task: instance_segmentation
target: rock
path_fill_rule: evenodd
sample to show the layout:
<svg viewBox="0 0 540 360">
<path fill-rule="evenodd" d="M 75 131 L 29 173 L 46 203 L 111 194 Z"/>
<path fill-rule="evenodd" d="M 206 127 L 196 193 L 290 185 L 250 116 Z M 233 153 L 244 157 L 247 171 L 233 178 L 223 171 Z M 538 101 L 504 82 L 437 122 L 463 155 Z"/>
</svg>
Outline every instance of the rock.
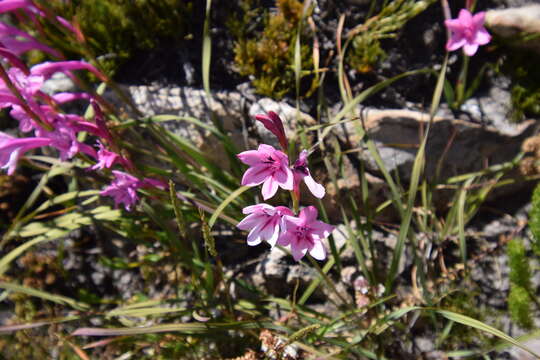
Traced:
<svg viewBox="0 0 540 360">
<path fill-rule="evenodd" d="M 523 7 L 503 9 L 491 10 L 486 13 L 485 22 L 486 26 L 495 34 L 504 38 L 513 38 L 521 34 L 531 35 L 540 33 L 540 5 L 529 5 Z M 537 37 L 527 41 L 512 41 L 508 44 L 533 50 L 540 53 L 540 41 Z"/>
<path fill-rule="evenodd" d="M 521 142 L 533 132 L 534 121 L 525 121 L 513 130 L 516 135 L 506 135 L 494 128 L 472 123 L 466 121 L 443 117 L 435 117 L 426 147 L 426 163 L 424 175 L 430 178 L 434 178 L 440 161 L 443 160 L 440 167 L 440 179 L 480 170 L 489 165 L 500 164 L 511 160 L 520 152 Z M 383 162 L 387 170 L 391 173 L 397 173 L 402 182 L 408 182 L 411 178 L 412 168 L 417 149 L 421 141 L 421 135 L 429 120 L 428 115 L 420 112 L 408 110 L 387 110 L 365 109 L 362 114 L 363 118 L 363 124 L 367 133 L 377 146 Z M 361 143 L 354 128 L 359 123 L 347 122 L 336 131 L 339 137 L 353 149 L 360 147 Z M 359 159 L 365 161 L 367 170 L 375 174 L 380 173 L 377 164 L 367 149 L 363 149 L 358 155 Z M 450 138 L 452 141 L 448 147 Z"/>
<path fill-rule="evenodd" d="M 173 115 L 181 117 L 190 117 L 198 120 L 207 125 L 213 125 L 212 115 L 227 134 L 231 137 L 233 142 L 241 149 L 245 147 L 244 138 L 242 134 L 244 113 L 243 108 L 244 101 L 240 93 L 232 91 L 221 91 L 213 92 L 210 100 L 204 90 L 188 87 L 165 87 L 154 85 L 139 85 L 137 86 L 123 86 L 124 91 L 132 98 L 137 108 L 144 116 L 163 115 Z M 173 120 L 162 123 L 165 128 L 182 137 L 188 139 L 199 149 L 206 153 L 215 155 L 215 161 L 224 164 L 228 164 L 226 153 L 217 139 L 209 140 L 212 136 L 210 132 L 188 121 Z M 109 91 L 105 97 L 118 107 L 122 106 L 129 115 L 134 115 L 116 95 Z"/>
<path fill-rule="evenodd" d="M 53 74 L 51 78 L 45 81 L 42 87 L 41 86 L 41 91 L 51 95 L 61 92 L 74 92 L 78 90 L 71 78 L 60 72 L 56 72 L 58 73 Z"/>
</svg>

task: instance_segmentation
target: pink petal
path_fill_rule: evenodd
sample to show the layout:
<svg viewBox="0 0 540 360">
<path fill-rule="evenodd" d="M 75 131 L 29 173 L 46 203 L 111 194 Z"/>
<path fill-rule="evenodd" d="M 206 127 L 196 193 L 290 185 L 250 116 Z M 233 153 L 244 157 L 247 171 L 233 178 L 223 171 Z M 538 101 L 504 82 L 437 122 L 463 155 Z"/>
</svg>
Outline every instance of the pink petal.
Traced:
<svg viewBox="0 0 540 360">
<path fill-rule="evenodd" d="M 266 165 L 262 164 L 263 165 L 258 165 L 251 167 L 244 173 L 241 184 L 245 186 L 255 186 L 260 184 L 264 182 L 268 178 L 272 177 L 272 174 Z"/>
<path fill-rule="evenodd" d="M 472 24 L 473 18 L 471 13 L 466 9 L 461 9 L 458 16 L 458 20 L 462 22 L 464 25 L 468 25 Z"/>
<path fill-rule="evenodd" d="M 0 13 L 8 12 L 11 11 L 19 9 L 19 8 L 28 7 L 32 6 L 32 3 L 28 0 L 5 0 L 0 2 Z"/>
<path fill-rule="evenodd" d="M 491 35 L 483 28 L 482 28 L 478 30 L 475 35 L 474 42 L 475 43 L 479 45 L 484 45 L 490 42 L 491 38 Z"/>
<path fill-rule="evenodd" d="M 330 234 L 334 229 L 334 227 L 321 221 L 315 221 L 309 224 L 312 231 L 312 234 L 321 239 L 328 237 Z"/>
<path fill-rule="evenodd" d="M 485 12 L 479 12 L 475 14 L 472 19 L 473 26 L 478 29 L 479 28 L 483 27 L 485 19 Z"/>
<path fill-rule="evenodd" d="M 261 203 L 259 204 L 253 205 L 243 208 L 242 213 L 245 214 L 250 214 L 256 212 L 262 211 L 265 209 L 273 209 L 273 207 L 267 204 Z"/>
<path fill-rule="evenodd" d="M 456 32 L 460 32 L 463 31 L 465 27 L 463 23 L 458 19 L 449 19 L 444 21 L 445 25 L 449 30 Z"/>
<path fill-rule="evenodd" d="M 307 248 L 300 248 L 297 246 L 293 246 L 291 243 L 291 250 L 293 257 L 295 261 L 299 261 L 302 257 L 304 257 L 307 252 Z"/>
<path fill-rule="evenodd" d="M 273 247 L 275 246 L 277 241 L 280 234 L 280 229 L 279 222 L 277 222 L 274 227 L 272 235 L 270 238 L 266 239 L 272 248 Z"/>
<path fill-rule="evenodd" d="M 284 246 L 288 246 L 295 238 L 293 234 L 289 232 L 281 233 L 277 241 L 277 245 Z"/>
<path fill-rule="evenodd" d="M 254 166 L 258 164 L 262 161 L 262 157 L 258 150 L 248 150 L 250 151 L 245 151 L 238 154 L 237 155 L 238 158 L 244 163 L 250 166 Z"/>
<path fill-rule="evenodd" d="M 325 189 L 322 185 L 315 182 L 311 175 L 309 175 L 304 177 L 304 181 L 308 188 L 315 197 L 319 198 L 323 198 L 325 194 Z"/>
<path fill-rule="evenodd" d="M 317 209 L 313 206 L 309 206 L 301 210 L 299 217 L 304 220 L 305 224 L 309 224 L 317 220 L 318 213 Z"/>
<path fill-rule="evenodd" d="M 464 45 L 464 50 L 465 54 L 469 56 L 473 56 L 476 52 L 479 46 L 478 44 L 472 44 L 468 43 Z"/>
<path fill-rule="evenodd" d="M 250 246 L 254 246 L 259 245 L 262 241 L 262 239 L 259 226 L 257 226 L 253 228 L 248 235 L 247 240 L 248 245 Z"/>
<path fill-rule="evenodd" d="M 450 38 L 447 43 L 446 46 L 447 51 L 454 51 L 462 47 L 466 44 L 466 40 L 464 37 L 456 35 Z"/>
<path fill-rule="evenodd" d="M 102 73 L 98 71 L 95 67 L 88 63 L 81 61 L 61 61 L 57 62 L 45 62 L 41 64 L 36 65 L 31 68 L 31 74 L 43 75 L 47 79 L 51 77 L 54 73 L 59 72 L 63 72 L 75 70 L 87 70 L 91 72 L 102 81 L 106 81 L 106 79 Z"/>
<path fill-rule="evenodd" d="M 316 241 L 313 247 L 309 252 L 312 257 L 318 260 L 324 260 L 326 257 L 326 252 L 324 247 L 321 241 Z"/>
<path fill-rule="evenodd" d="M 262 191 L 263 199 L 266 200 L 272 197 L 276 194 L 278 187 L 278 183 L 273 177 L 269 177 L 263 184 Z"/>
</svg>

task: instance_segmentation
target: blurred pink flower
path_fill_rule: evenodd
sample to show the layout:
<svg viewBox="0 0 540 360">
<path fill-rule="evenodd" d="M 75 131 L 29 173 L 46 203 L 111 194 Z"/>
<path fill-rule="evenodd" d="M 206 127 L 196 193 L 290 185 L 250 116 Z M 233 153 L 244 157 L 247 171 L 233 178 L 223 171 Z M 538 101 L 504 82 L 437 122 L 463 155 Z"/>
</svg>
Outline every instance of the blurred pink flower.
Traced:
<svg viewBox="0 0 540 360">
<path fill-rule="evenodd" d="M 283 150 L 283 151 L 287 151 L 288 147 L 288 143 L 282 121 L 277 113 L 273 112 L 274 111 L 270 111 L 266 114 L 259 114 L 255 116 L 256 120 L 260 121 L 265 127 L 267 129 L 271 132 L 277 137 L 280 144 Z"/>
<path fill-rule="evenodd" d="M 125 210 L 130 211 L 132 207 L 138 200 L 137 190 L 142 186 L 142 182 L 134 176 L 121 171 L 113 170 L 115 178 L 110 185 L 100 192 L 101 195 L 112 197 L 115 202 L 115 205 L 124 204 Z"/>
<path fill-rule="evenodd" d="M 248 245 L 253 246 L 260 244 L 262 240 L 266 240 L 272 247 L 275 245 L 279 235 L 283 220 L 283 215 L 288 215 L 292 216 L 293 212 L 289 208 L 282 206 L 274 207 L 264 203 L 245 207 L 242 212 L 248 215 L 236 226 L 242 230 L 250 230 L 247 239 Z"/>
<path fill-rule="evenodd" d="M 461 9 L 457 19 L 453 19 L 445 20 L 445 25 L 451 31 L 451 36 L 446 45 L 446 49 L 449 51 L 453 51 L 463 47 L 466 55 L 473 56 L 480 45 L 484 45 L 490 42 L 491 36 L 483 26 L 485 18 L 485 12 L 479 12 L 473 16 L 467 9 Z"/>
<path fill-rule="evenodd" d="M 8 175 L 12 175 L 15 171 L 18 160 L 24 153 L 32 149 L 49 145 L 52 141 L 47 138 L 36 137 L 24 138 L 16 138 L 0 131 L 0 168 L 7 169 Z"/>
<path fill-rule="evenodd" d="M 308 252 L 314 258 L 318 260 L 324 260 L 326 256 L 326 252 L 322 240 L 327 237 L 333 231 L 334 227 L 323 222 L 316 220 L 318 215 L 317 209 L 313 206 L 309 206 L 300 211 L 299 217 L 289 216 L 284 216 L 284 231 L 278 238 L 277 244 L 283 246 L 290 246 L 293 257 L 296 261 L 300 260 Z"/>
<path fill-rule="evenodd" d="M 308 188 L 315 197 L 319 198 L 323 198 L 325 194 L 325 188 L 320 184 L 315 182 L 311 175 L 309 170 L 307 166 L 308 165 L 307 160 L 308 154 L 307 150 L 304 150 L 300 153 L 299 157 L 295 162 L 292 170 L 294 177 L 294 190 L 299 198 L 299 190 L 300 182 L 303 180 Z"/>
<path fill-rule="evenodd" d="M 28 0 L 4 0 L 0 2 L 0 13 L 3 13 L 16 10 L 22 8 L 30 8 L 35 9 L 34 5 L 33 5 L 32 1 Z"/>
<path fill-rule="evenodd" d="M 251 186 L 255 186 L 263 183 L 262 194 L 265 200 L 271 198 L 278 191 L 278 186 L 286 190 L 293 190 L 293 175 L 290 168 L 287 155 L 269 145 L 262 144 L 255 150 L 245 151 L 237 155 L 239 159 L 250 167 L 245 173 L 242 179 L 242 185 Z"/>
<path fill-rule="evenodd" d="M 98 142 L 99 149 L 97 155 L 98 162 L 89 169 L 98 170 L 106 168 L 110 168 L 116 163 L 123 164 L 125 160 L 118 154 L 114 152 L 107 150 L 101 142 Z"/>
</svg>

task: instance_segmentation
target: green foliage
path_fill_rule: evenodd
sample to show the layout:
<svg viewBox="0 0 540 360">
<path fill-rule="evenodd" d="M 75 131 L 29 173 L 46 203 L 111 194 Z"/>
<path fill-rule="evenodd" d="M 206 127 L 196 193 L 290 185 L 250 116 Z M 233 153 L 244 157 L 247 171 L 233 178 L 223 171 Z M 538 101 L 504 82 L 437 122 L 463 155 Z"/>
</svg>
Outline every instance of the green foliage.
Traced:
<svg viewBox="0 0 540 360">
<path fill-rule="evenodd" d="M 516 285 L 512 285 L 508 299 L 508 305 L 511 317 L 516 323 L 523 327 L 528 329 L 533 326 L 531 314 L 531 306 L 530 297 L 528 291 L 524 288 L 520 286 Z"/>
<path fill-rule="evenodd" d="M 532 205 L 531 209 L 529 213 L 529 227 L 534 237 L 534 241 L 532 242 L 532 246 L 533 250 L 537 256 L 540 256 L 540 182 L 535 188 L 532 197 Z"/>
<path fill-rule="evenodd" d="M 531 274 L 529 265 L 524 246 L 522 240 L 518 238 L 510 240 L 507 246 L 507 252 L 509 260 L 510 274 L 510 282 L 521 287 L 528 289 L 530 288 L 530 280 Z"/>
<path fill-rule="evenodd" d="M 508 302 L 509 309 L 512 319 L 521 326 L 525 328 L 530 328 L 532 324 L 530 313 L 531 309 L 530 284 L 530 278 L 531 274 L 528 261 L 523 243 L 521 239 L 516 238 L 511 240 L 507 246 L 507 252 L 509 260 L 510 274 L 510 281 L 511 287 Z"/>
<path fill-rule="evenodd" d="M 310 36 L 307 25 L 302 23 L 303 4 L 297 0 L 276 0 L 277 13 L 263 16 L 263 30 L 254 37 L 248 37 L 247 32 L 251 27 L 248 22 L 256 12 L 250 9 L 257 4 L 252 0 L 246 0 L 241 3 L 244 10 L 244 18 L 234 17 L 229 20 L 228 26 L 237 40 L 235 47 L 235 64 L 240 75 L 253 77 L 253 85 L 259 94 L 275 98 L 281 98 L 295 88 L 295 75 L 293 69 L 295 42 L 300 24 L 301 31 L 301 60 L 303 69 L 313 69 L 313 63 L 311 46 L 307 45 L 306 41 Z M 307 97 L 314 88 L 313 83 L 311 89 L 305 93 Z"/>
<path fill-rule="evenodd" d="M 138 0 L 134 1 L 118 0 L 93 0 L 53 1 L 39 0 L 42 4 L 49 7 L 57 14 L 78 24 L 86 40 L 94 55 L 99 56 L 103 66 L 107 72 L 112 72 L 136 51 L 152 49 L 162 41 L 173 42 L 178 41 L 187 35 L 192 13 L 192 1 L 176 0 Z M 62 49 L 71 57 L 77 56 L 80 49 L 74 44 L 67 48 L 59 42 L 54 47 Z M 54 29 L 44 23 L 44 30 L 54 33 Z"/>
<path fill-rule="evenodd" d="M 510 114 L 510 118 L 514 121 L 520 121 L 524 119 L 528 116 L 536 116 L 540 114 L 540 71 L 533 64 L 538 63 L 540 57 L 533 52 L 529 51 L 517 50 L 513 48 L 509 51 L 506 51 L 504 56 L 498 65 L 497 70 L 504 75 L 510 77 L 511 81 L 511 96 L 512 108 Z"/>
<path fill-rule="evenodd" d="M 379 14 L 369 19 L 363 24 L 356 27 L 348 34 L 352 41 L 352 48 L 347 57 L 348 63 L 358 71 L 363 73 L 372 71 L 374 66 L 381 60 L 385 58 L 386 54 L 382 48 L 380 42 L 382 39 L 395 38 L 399 30 L 410 20 L 425 10 L 430 5 L 436 1 L 432 0 L 420 1 L 410 0 L 395 0 L 386 5 Z"/>
</svg>

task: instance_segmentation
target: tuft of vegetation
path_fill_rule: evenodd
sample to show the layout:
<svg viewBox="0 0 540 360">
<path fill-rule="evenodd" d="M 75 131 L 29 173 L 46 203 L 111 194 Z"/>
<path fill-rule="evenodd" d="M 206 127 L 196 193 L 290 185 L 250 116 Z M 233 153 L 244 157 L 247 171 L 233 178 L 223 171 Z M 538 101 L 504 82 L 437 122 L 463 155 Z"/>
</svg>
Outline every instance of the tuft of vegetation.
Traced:
<svg viewBox="0 0 540 360">
<path fill-rule="evenodd" d="M 228 22 L 228 26 L 237 40 L 235 47 L 235 64 L 239 75 L 250 77 L 257 93 L 274 98 L 281 98 L 295 89 L 295 75 L 293 66 L 295 54 L 295 41 L 300 29 L 301 47 L 300 52 L 303 71 L 303 76 L 308 75 L 313 67 L 312 52 L 311 46 L 307 44 L 311 36 L 307 24 L 303 22 L 303 3 L 297 0 L 276 0 L 277 11 L 272 14 L 262 14 L 262 24 L 263 30 L 254 37 L 248 37 L 254 27 L 249 24 L 254 14 L 260 15 L 257 10 L 253 10 L 259 3 L 255 0 L 243 0 L 241 4 L 243 16 L 231 17 Z M 313 83 L 311 88 L 305 93 L 307 97 L 314 88 Z M 309 11 L 305 15 L 309 17 Z"/>
<path fill-rule="evenodd" d="M 532 205 L 531 209 L 529 213 L 529 227 L 534 237 L 532 247 L 537 256 L 540 256 L 540 182 L 535 188 L 532 197 Z"/>
<path fill-rule="evenodd" d="M 103 0 L 87 1 L 83 0 L 63 1 L 53 1 L 37 0 L 40 5 L 77 24 L 84 35 L 85 41 L 95 56 L 99 58 L 102 67 L 107 73 L 111 74 L 137 51 L 149 50 L 163 43 L 178 43 L 188 34 L 193 7 L 193 2 L 189 0 L 138 0 L 134 1 L 116 0 Z M 62 49 L 69 58 L 80 58 L 80 47 L 76 44 L 64 41 L 69 37 L 64 36 L 48 23 L 43 22 L 43 30 L 51 34 L 48 38 L 56 40 L 53 47 Z M 33 58 L 32 61 L 38 62 L 44 59 Z"/>
<path fill-rule="evenodd" d="M 509 259 L 510 275 L 509 274 L 511 288 L 508 300 L 508 305 L 511 317 L 516 323 L 525 328 L 531 328 L 533 324 L 530 316 L 531 308 L 531 282 L 530 284 L 531 273 L 525 248 L 521 239 L 515 238 L 510 241 L 507 246 L 507 254 Z"/>
<path fill-rule="evenodd" d="M 376 64 L 386 57 L 386 53 L 381 46 L 381 40 L 391 38 L 397 37 L 399 31 L 408 21 L 427 9 L 428 6 L 435 2 L 434 0 L 419 1 L 411 0 L 398 0 L 390 2 L 381 10 L 379 14 L 370 18 L 363 24 L 359 25 L 352 30 L 348 35 L 352 42 L 352 47 L 348 54 L 347 58 L 349 65 L 362 73 L 371 72 Z"/>
</svg>

